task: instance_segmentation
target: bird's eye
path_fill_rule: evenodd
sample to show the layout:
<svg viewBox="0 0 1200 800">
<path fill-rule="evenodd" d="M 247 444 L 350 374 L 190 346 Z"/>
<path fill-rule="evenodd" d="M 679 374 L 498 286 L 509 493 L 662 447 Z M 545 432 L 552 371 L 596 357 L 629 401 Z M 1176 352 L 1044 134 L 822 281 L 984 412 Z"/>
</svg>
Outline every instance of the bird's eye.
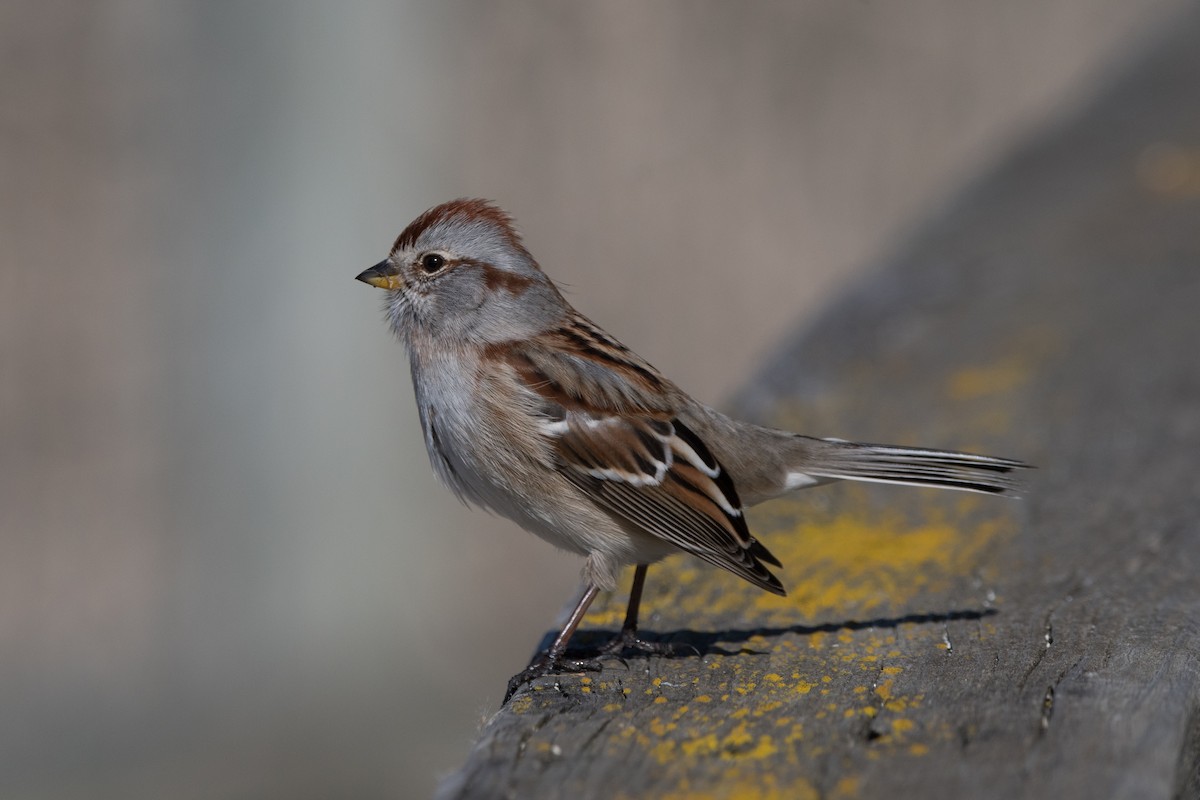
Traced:
<svg viewBox="0 0 1200 800">
<path fill-rule="evenodd" d="M 444 268 L 446 264 L 446 260 L 442 255 L 435 253 L 428 253 L 421 258 L 420 264 L 422 269 L 428 274 L 433 274 Z"/>
</svg>

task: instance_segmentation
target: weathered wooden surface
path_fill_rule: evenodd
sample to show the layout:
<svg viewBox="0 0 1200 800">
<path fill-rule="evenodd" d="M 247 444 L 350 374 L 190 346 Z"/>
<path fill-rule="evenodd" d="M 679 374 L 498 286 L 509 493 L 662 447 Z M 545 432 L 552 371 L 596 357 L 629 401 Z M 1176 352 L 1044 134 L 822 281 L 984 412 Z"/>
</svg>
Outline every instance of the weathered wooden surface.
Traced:
<svg viewBox="0 0 1200 800">
<path fill-rule="evenodd" d="M 1038 463 L 1028 498 L 1019 502 L 904 488 L 842 485 L 800 493 L 752 512 L 752 527 L 784 562 L 789 598 L 775 598 L 697 562 L 678 559 L 650 569 L 643 627 L 680 646 L 678 656 L 607 659 L 603 672 L 539 680 L 489 721 L 462 769 L 443 783 L 443 797 L 1061 797 L 1200 797 L 1200 15 L 1195 15 L 1080 118 L 1031 146 L 981 183 L 874 279 L 781 352 L 739 406 L 756 419 L 818 435 L 970 448 Z M 625 595 L 600 601 L 575 644 L 595 643 L 619 628 Z"/>
</svg>

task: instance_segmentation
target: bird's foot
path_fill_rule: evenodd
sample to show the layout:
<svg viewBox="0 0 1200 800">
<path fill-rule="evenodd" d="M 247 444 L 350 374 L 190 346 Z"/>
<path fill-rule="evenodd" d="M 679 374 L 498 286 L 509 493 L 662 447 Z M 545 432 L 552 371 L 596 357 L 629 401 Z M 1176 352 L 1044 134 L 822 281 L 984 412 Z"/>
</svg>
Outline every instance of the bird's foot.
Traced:
<svg viewBox="0 0 1200 800">
<path fill-rule="evenodd" d="M 586 660 L 568 659 L 561 656 L 554 657 L 547 653 L 542 653 L 531 662 L 524 670 L 510 678 L 502 705 L 506 704 L 521 686 L 533 680 L 549 674 L 588 672 L 597 672 L 601 670 L 601 665 L 596 660 Z"/>
<path fill-rule="evenodd" d="M 600 654 L 619 657 L 627 649 L 649 654 L 669 656 L 675 654 L 676 650 L 675 646 L 669 643 L 649 641 L 640 637 L 636 628 L 623 628 L 619 634 L 599 650 Z"/>
</svg>

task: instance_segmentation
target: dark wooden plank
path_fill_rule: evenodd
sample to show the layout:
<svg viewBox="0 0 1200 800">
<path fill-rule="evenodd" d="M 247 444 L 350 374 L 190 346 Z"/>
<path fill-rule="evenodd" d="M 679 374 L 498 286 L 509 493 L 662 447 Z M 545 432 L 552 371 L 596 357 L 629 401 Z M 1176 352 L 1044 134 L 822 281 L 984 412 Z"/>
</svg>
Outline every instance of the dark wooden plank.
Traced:
<svg viewBox="0 0 1200 800">
<path fill-rule="evenodd" d="M 1028 459 L 1041 467 L 1022 502 L 901 488 L 842 485 L 805 492 L 755 510 L 751 525 L 782 560 L 789 598 L 775 598 L 702 564 L 678 559 L 650 569 L 644 626 L 679 647 L 679 656 L 607 660 L 603 672 L 538 680 L 489 721 L 463 768 L 442 785 L 442 797 L 1195 797 L 1200 789 L 1200 280 L 1200 16 L 1195 14 L 1079 118 L 1030 146 L 970 192 L 872 280 L 781 351 L 739 405 L 759 420 L 818 435 L 972 449 Z M 594 644 L 619 628 L 625 595 L 600 601 L 577 641 Z"/>
</svg>

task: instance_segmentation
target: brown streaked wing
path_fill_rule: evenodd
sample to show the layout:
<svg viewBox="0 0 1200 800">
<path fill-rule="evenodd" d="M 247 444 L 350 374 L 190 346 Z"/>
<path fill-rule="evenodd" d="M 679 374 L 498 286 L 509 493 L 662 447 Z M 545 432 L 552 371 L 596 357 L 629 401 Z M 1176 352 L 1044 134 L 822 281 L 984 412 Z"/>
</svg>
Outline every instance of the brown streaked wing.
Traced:
<svg viewBox="0 0 1200 800">
<path fill-rule="evenodd" d="M 556 451 L 561 463 L 568 465 L 571 469 L 601 480 L 622 482 L 636 486 L 657 485 L 662 482 L 672 464 L 669 446 L 672 429 L 669 422 L 651 417 L 623 417 L 612 415 L 600 417 L 568 411 L 562 421 L 553 425 Z"/>
<path fill-rule="evenodd" d="M 699 511 L 661 487 L 635 486 L 625 482 L 598 479 L 580 472 L 567 471 L 567 477 L 604 508 L 644 530 L 707 562 L 725 569 L 766 590 L 779 595 L 786 594 L 782 585 L 763 563 L 762 554 L 770 555 L 760 543 L 752 539 L 750 546 L 743 546 L 718 519 Z"/>
<path fill-rule="evenodd" d="M 669 423 L 648 417 L 610 416 L 598 419 L 586 413 L 569 412 L 558 425 L 562 432 L 556 436 L 556 448 L 565 476 L 604 509 L 691 554 L 730 571 L 768 591 L 784 595 L 782 584 L 761 562 L 779 563 L 749 532 L 732 483 L 709 452 L 677 419 Z M 708 469 L 699 468 L 687 458 L 700 447 L 699 457 Z"/>
<path fill-rule="evenodd" d="M 676 417 L 679 391 L 652 367 L 580 315 L 574 315 L 560 328 L 533 339 L 495 350 L 494 356 L 508 361 L 521 381 L 544 402 L 542 432 L 552 439 L 562 473 L 601 507 L 651 534 L 776 594 L 785 594 L 781 583 L 761 562 L 779 565 L 778 560 L 749 533 L 733 481 L 700 439 Z"/>
</svg>

